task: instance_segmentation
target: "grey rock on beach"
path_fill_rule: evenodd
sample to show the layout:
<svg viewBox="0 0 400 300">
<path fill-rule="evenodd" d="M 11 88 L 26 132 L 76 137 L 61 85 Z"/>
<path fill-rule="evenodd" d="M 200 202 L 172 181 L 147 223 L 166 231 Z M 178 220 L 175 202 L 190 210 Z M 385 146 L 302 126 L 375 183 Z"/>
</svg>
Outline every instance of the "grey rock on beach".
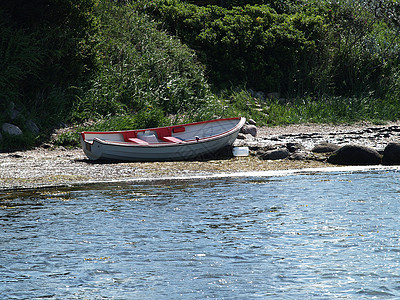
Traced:
<svg viewBox="0 0 400 300">
<path fill-rule="evenodd" d="M 245 134 L 249 134 L 253 136 L 254 137 L 258 136 L 257 135 L 257 127 L 255 125 L 251 125 L 245 124 L 240 131 L 241 133 Z"/>
<path fill-rule="evenodd" d="M 40 133 L 40 129 L 39 128 L 34 121 L 30 120 L 29 119 L 26 123 L 26 126 L 29 131 L 36 135 L 38 135 Z"/>
<path fill-rule="evenodd" d="M 388 165 L 400 165 L 400 126 L 398 121 L 387 125 L 368 125 L 362 124 L 349 125 L 309 124 L 275 128 L 271 127 L 263 127 L 257 128 L 257 138 L 249 134 L 244 134 L 235 142 L 235 146 L 245 146 L 249 147 L 251 155 L 257 156 L 261 159 L 268 160 L 284 159 L 328 162 L 332 164 L 345 165 L 376 165 L 382 163 Z"/>
<path fill-rule="evenodd" d="M 280 148 L 278 149 L 271 150 L 265 151 L 260 151 L 258 155 L 261 159 L 268 160 L 274 160 L 283 159 L 287 158 L 290 154 L 289 150 L 286 148 Z"/>
<path fill-rule="evenodd" d="M 340 147 L 339 145 L 331 143 L 325 142 L 323 142 L 315 146 L 312 150 L 312 152 L 317 153 L 326 153 L 333 152 L 339 149 Z"/>
<path fill-rule="evenodd" d="M 17 136 L 22 135 L 22 131 L 18 126 L 8 123 L 4 123 L 2 126 L 2 131 L 10 135 L 12 135 Z"/>
<path fill-rule="evenodd" d="M 348 165 L 376 165 L 381 164 L 382 160 L 382 156 L 374 149 L 368 147 L 357 145 L 345 145 L 336 151 L 328 158 L 328 162 L 333 164 Z"/>
</svg>

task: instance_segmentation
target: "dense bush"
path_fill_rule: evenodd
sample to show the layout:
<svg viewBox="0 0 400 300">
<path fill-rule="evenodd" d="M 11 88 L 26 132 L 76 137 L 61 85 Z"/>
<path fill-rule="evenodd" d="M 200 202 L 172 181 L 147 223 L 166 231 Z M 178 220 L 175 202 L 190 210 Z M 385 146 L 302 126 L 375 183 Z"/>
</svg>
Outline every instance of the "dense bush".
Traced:
<svg viewBox="0 0 400 300">
<path fill-rule="evenodd" d="M 218 6 L 201 7 L 177 1 L 154 1 L 153 6 L 147 5 L 145 9 L 164 22 L 170 31 L 178 36 L 186 43 L 198 51 L 200 59 L 205 63 L 210 71 L 211 81 L 218 86 L 247 83 L 248 86 L 267 91 L 285 91 L 289 89 L 298 73 L 298 68 L 308 68 L 306 59 L 315 53 L 318 46 L 309 36 L 314 34 L 315 38 L 324 33 L 322 19 L 318 16 L 293 15 L 289 17 L 278 14 L 267 5 L 236 7 L 229 10 Z M 302 82 L 296 85 L 303 85 L 308 83 Z"/>
<path fill-rule="evenodd" d="M 372 93 L 381 98 L 392 88 L 391 75 L 398 70 L 398 49 L 400 41 L 393 27 L 388 26 L 361 2 L 344 0 L 326 1 L 224 1 L 233 5 L 242 5 L 229 8 L 218 6 L 200 6 L 177 0 L 155 0 L 151 2 L 141 1 L 141 9 L 161 20 L 171 33 L 176 35 L 198 52 L 201 59 L 210 71 L 211 82 L 219 86 L 243 83 L 250 87 L 268 92 L 278 91 L 285 95 L 301 97 L 306 94 L 321 95 L 368 95 Z M 260 5 L 250 5 L 246 3 L 267 3 Z"/>
<path fill-rule="evenodd" d="M 267 5 L 275 10 L 280 13 L 288 12 L 296 10 L 296 6 L 303 2 L 302 0 L 182 0 L 182 1 L 201 6 L 216 5 L 227 8 L 231 8 L 236 6 L 255 5 Z"/>
</svg>

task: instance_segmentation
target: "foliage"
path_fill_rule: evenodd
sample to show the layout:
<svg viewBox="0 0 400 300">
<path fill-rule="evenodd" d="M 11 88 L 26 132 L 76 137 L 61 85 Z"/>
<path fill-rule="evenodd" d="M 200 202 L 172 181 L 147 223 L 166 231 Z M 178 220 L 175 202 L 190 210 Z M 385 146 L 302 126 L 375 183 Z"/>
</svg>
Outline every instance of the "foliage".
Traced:
<svg viewBox="0 0 400 300">
<path fill-rule="evenodd" d="M 93 14 L 93 10 L 96 4 L 95 0 L 84 0 L 80 1 L 64 0 L 51 1 L 41 0 L 37 1 L 15 0 L 2 3 L 0 10 L 0 121 L 17 123 L 5 111 L 11 105 L 15 106 L 25 118 L 34 119 L 39 125 L 43 133 L 50 129 L 63 120 L 70 110 L 75 91 L 72 87 L 84 79 L 89 69 L 95 68 L 93 41 L 97 28 L 97 20 Z M 12 137 L 2 139 L 3 148 L 13 145 Z M 31 141 L 17 144 L 33 145 L 38 137 L 31 135 L 26 139 Z"/>
<path fill-rule="evenodd" d="M 201 6 L 216 5 L 231 9 L 231 8 L 236 6 L 255 5 L 267 5 L 275 10 L 279 13 L 287 13 L 295 10 L 298 5 L 304 1 L 298 0 L 183 0 L 183 1 Z"/>
<path fill-rule="evenodd" d="M 4 21 L 0 21 L 0 34 L 1 38 L 0 47 L 0 102 L 1 108 L 5 110 L 8 105 L 8 101 L 17 101 L 20 95 L 19 83 L 27 79 L 28 77 L 33 76 L 38 73 L 38 66 L 42 60 L 39 50 L 39 46 L 32 36 L 26 34 L 20 29 L 15 30 L 9 27 L 7 27 Z M 0 10 L 0 16 L 2 15 Z"/>
<path fill-rule="evenodd" d="M 169 31 L 179 36 L 182 40 L 193 48 L 198 50 L 199 57 L 207 66 L 210 71 L 211 81 L 218 86 L 246 83 L 255 88 L 268 91 L 275 91 L 288 90 L 290 83 L 290 78 L 296 76 L 297 68 L 306 65 L 305 59 L 310 57 L 317 47 L 316 43 L 308 37 L 312 35 L 319 36 L 323 34 L 322 21 L 320 17 L 296 15 L 288 17 L 278 14 L 268 6 L 262 5 L 235 7 L 229 10 L 218 6 L 201 7 L 177 1 L 158 0 L 153 2 L 154 6 L 148 5 L 142 7 L 147 11 L 163 21 L 168 27 Z"/>
<path fill-rule="evenodd" d="M 179 41 L 156 29 L 154 23 L 150 22 L 146 17 L 138 14 L 127 6 L 116 6 L 105 3 L 98 7 L 102 25 L 101 29 L 102 34 L 98 49 L 100 56 L 102 68 L 93 78 L 87 91 L 82 98 L 75 102 L 74 117 L 78 119 L 95 118 L 109 114 L 114 115 L 129 113 L 134 114 L 150 107 L 161 109 L 166 114 L 196 113 L 199 108 L 205 105 L 211 94 L 204 76 L 204 71 L 201 65 L 197 62 L 193 51 L 182 45 Z"/>
<path fill-rule="evenodd" d="M 200 6 L 177 0 L 155 0 L 150 3 L 146 1 L 139 1 L 138 7 L 162 22 L 170 32 L 178 36 L 192 48 L 197 50 L 199 57 L 210 71 L 210 77 L 213 84 L 219 87 L 241 84 L 245 84 L 255 89 L 300 97 L 307 94 L 340 96 L 365 95 L 373 94 L 377 97 L 382 97 L 389 91 L 393 83 L 389 82 L 392 74 L 398 69 L 399 38 L 396 31 L 360 2 L 347 0 L 321 1 L 310 0 L 306 1 L 231 1 L 223 2 L 238 6 Z M 278 9 L 280 4 L 286 8 Z"/>
</svg>

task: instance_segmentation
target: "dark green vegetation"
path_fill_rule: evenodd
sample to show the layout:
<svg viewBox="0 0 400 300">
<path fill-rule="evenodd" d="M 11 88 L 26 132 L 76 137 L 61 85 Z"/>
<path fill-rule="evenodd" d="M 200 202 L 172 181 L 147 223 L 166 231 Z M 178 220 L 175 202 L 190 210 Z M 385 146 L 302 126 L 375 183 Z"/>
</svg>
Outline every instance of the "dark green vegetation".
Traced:
<svg viewBox="0 0 400 300">
<path fill-rule="evenodd" d="M 17 138 L 3 134 L 0 149 L 31 146 L 46 140 L 53 129 L 65 124 L 92 124 L 90 129 L 110 130 L 157 126 L 180 122 L 240 115 L 253 118 L 260 124 L 274 125 L 304 122 L 353 122 L 361 120 L 378 122 L 400 119 L 400 4 L 396 1 L 361 1 L 339 0 L 331 1 L 297 0 L 189 0 L 152 0 L 120 1 L 74 0 L 40 1 L 15 0 L 0 5 L 0 113 L 0 124 L 7 122 L 17 125 L 24 131 L 23 136 Z M 59 137 L 58 143 L 67 144 L 76 141 L 76 132 Z M 27 120 L 32 120 L 40 127 L 40 134 L 33 134 L 27 129 Z"/>
</svg>

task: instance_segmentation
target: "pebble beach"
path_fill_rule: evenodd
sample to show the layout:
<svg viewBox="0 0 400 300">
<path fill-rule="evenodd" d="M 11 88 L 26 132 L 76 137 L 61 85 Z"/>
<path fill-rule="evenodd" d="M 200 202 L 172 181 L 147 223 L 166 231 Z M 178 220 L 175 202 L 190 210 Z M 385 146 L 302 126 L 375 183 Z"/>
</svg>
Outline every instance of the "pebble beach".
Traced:
<svg viewBox="0 0 400 300">
<path fill-rule="evenodd" d="M 97 163 L 88 160 L 80 148 L 68 149 L 60 147 L 39 147 L 32 150 L 7 153 L 0 153 L 0 190 L 7 191 L 41 188 L 64 187 L 113 182 L 125 182 L 147 180 L 160 180 L 168 178 L 191 178 L 201 176 L 209 176 L 219 174 L 243 173 L 263 171 L 292 170 L 300 170 L 341 167 L 327 163 L 323 156 L 316 156 L 311 159 L 306 155 L 304 159 L 297 159 L 289 158 L 273 160 L 267 160 L 261 159 L 251 150 L 249 156 L 243 157 L 220 158 L 194 161 L 154 162 L 105 162 Z M 326 142 L 340 145 L 351 144 L 357 144 L 373 148 L 382 151 L 389 142 L 400 142 L 400 122 L 394 122 L 381 125 L 362 123 L 347 125 L 333 125 L 309 124 L 272 127 L 261 127 L 257 129 L 257 136 L 246 135 L 236 140 L 234 146 L 247 146 L 251 149 L 256 149 L 265 148 L 271 149 L 280 147 L 289 143 L 299 145 L 303 153 L 310 153 L 317 143 Z"/>
</svg>

